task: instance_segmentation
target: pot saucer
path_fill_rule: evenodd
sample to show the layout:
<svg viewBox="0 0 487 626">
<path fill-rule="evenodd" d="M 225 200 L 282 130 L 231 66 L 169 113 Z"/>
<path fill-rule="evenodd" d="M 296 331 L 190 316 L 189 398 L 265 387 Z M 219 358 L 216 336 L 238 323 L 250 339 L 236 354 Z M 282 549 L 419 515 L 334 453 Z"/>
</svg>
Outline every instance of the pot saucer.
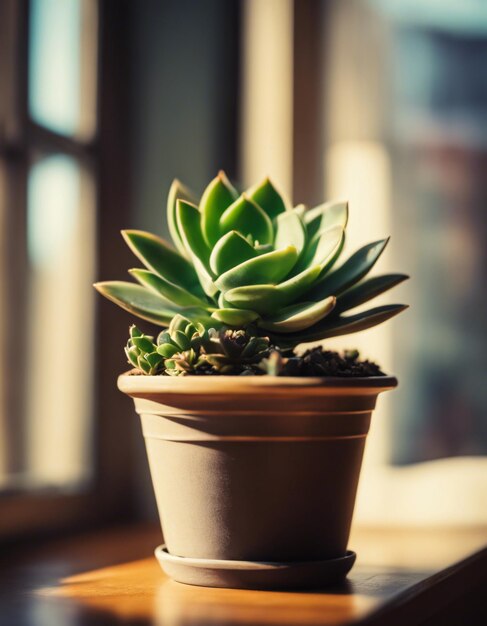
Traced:
<svg viewBox="0 0 487 626">
<path fill-rule="evenodd" d="M 155 555 L 165 573 L 174 580 L 185 584 L 212 587 L 218 587 L 242 589 L 318 589 L 341 582 L 352 568 L 357 555 L 351 551 L 347 551 L 345 555 L 338 558 L 320 561 L 292 562 L 261 562 L 191 558 L 170 555 L 164 544 L 155 549 Z"/>
</svg>

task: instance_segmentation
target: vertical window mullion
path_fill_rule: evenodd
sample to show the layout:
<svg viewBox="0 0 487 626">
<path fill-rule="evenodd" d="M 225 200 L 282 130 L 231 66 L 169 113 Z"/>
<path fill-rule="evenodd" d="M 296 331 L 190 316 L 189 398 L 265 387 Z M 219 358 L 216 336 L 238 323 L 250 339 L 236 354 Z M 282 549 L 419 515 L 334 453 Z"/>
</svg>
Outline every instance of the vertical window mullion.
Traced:
<svg viewBox="0 0 487 626">
<path fill-rule="evenodd" d="M 4 145 L 15 146 L 19 147 L 25 139 L 27 112 L 27 80 L 28 28 L 28 0 L 3 0 L 1 4 L 0 23 L 0 85 L 2 97 L 2 103 L 0 123 L 0 141 Z"/>
<path fill-rule="evenodd" d="M 27 70 L 29 93 L 27 100 L 29 115 L 27 133 L 29 154 L 27 230 L 29 267 L 28 280 L 28 317 L 25 331 L 32 349 L 25 380 L 26 400 L 24 416 L 26 427 L 24 468 L 27 475 L 47 486 L 63 488 L 78 488 L 92 476 L 93 464 L 93 382 L 92 343 L 85 339 L 93 334 L 93 291 L 90 284 L 95 280 L 96 176 L 97 145 L 95 135 L 96 121 L 98 0 L 30 0 L 29 40 L 31 45 Z M 53 349 L 50 337 L 62 343 Z"/>
<path fill-rule="evenodd" d="M 1 242 L 2 313 L 3 317 L 0 329 L 0 357 L 8 384 L 4 384 L 0 408 L 1 434 L 7 444 L 3 449 L 3 457 L 0 464 L 8 474 L 15 475 L 21 472 L 24 459 L 23 390 L 24 368 L 27 349 L 24 332 L 26 294 L 25 285 L 27 273 L 26 252 L 26 209 L 27 147 L 25 143 L 27 100 L 27 32 L 28 6 L 26 0 L 3 0 L 1 10 L 1 90 L 3 103 L 0 130 L 0 154 L 3 158 L 0 186 Z"/>
</svg>

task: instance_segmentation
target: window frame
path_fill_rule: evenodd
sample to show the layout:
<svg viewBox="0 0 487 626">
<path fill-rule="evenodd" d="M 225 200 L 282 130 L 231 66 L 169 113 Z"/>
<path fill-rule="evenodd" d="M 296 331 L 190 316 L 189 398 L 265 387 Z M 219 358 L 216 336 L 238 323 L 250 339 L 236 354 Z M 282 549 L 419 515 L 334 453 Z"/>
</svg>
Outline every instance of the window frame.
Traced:
<svg viewBox="0 0 487 626">
<path fill-rule="evenodd" d="M 9 270 L 2 292 L 4 327 L 15 331 L 4 333 L 4 341 L 0 348 L 1 370 L 10 374 L 0 403 L 9 442 L 8 470 L 13 473 L 22 467 L 22 420 L 17 417 L 23 413 L 22 399 L 23 357 L 25 347 L 26 309 L 25 277 L 28 271 L 26 243 L 27 179 L 31 154 L 36 151 L 48 154 L 54 152 L 74 156 L 92 174 L 95 193 L 97 276 L 114 275 L 127 258 L 122 246 L 110 249 L 103 243 L 128 221 L 130 192 L 128 159 L 129 147 L 127 89 L 128 54 L 126 43 L 129 20 L 127 2 L 114 0 L 93 0 L 98 12 L 98 30 L 96 94 L 96 120 L 94 136 L 86 140 L 64 136 L 36 124 L 28 115 L 28 56 L 29 0 L 5 0 L 0 6 L 0 93 L 4 94 L 0 114 L 0 166 L 5 167 L 5 192 L 0 197 L 1 247 L 2 261 Z M 102 348 L 95 351 L 93 377 L 94 384 L 93 421 L 94 468 L 92 481 L 74 494 L 51 488 L 29 490 L 13 485 L 0 492 L 0 541 L 23 535 L 47 533 L 129 516 L 132 509 L 131 477 L 132 473 L 132 458 L 129 451 L 133 428 L 129 417 L 131 405 L 116 388 L 117 364 L 116 359 L 102 359 L 104 354 L 116 354 L 120 348 L 120 337 L 126 335 L 126 319 L 95 297 L 95 336 L 86 338 Z"/>
</svg>

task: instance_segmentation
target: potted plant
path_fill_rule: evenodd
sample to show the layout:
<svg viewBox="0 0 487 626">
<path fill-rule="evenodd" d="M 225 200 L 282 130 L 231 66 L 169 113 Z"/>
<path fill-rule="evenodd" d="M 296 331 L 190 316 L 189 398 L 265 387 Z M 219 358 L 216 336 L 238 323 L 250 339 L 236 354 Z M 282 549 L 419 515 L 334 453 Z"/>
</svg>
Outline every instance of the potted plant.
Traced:
<svg viewBox="0 0 487 626">
<path fill-rule="evenodd" d="M 165 542 L 155 551 L 165 571 L 176 580 L 192 584 L 246 588 L 283 588 L 324 586 L 345 576 L 356 558 L 347 546 L 365 439 L 378 393 L 396 387 L 397 381 L 354 353 L 340 355 L 315 347 L 299 355 L 296 346 L 366 329 L 387 320 L 404 309 L 405 305 L 388 305 L 350 314 L 352 310 L 408 278 L 400 273 L 366 278 L 386 246 L 387 239 L 366 245 L 335 269 L 343 247 L 348 215 L 347 202 L 327 203 L 306 211 L 303 204 L 291 209 L 268 179 L 240 195 L 222 171 L 205 190 L 200 200 L 176 180 L 171 187 L 167 207 L 168 226 L 175 248 L 155 235 L 135 230 L 123 231 L 123 237 L 145 268 L 129 270 L 137 282 L 101 282 L 95 286 L 105 296 L 136 316 L 163 328 L 155 340 L 132 325 L 125 351 L 134 370 L 119 377 L 118 387 L 134 399 L 141 421 Z"/>
</svg>

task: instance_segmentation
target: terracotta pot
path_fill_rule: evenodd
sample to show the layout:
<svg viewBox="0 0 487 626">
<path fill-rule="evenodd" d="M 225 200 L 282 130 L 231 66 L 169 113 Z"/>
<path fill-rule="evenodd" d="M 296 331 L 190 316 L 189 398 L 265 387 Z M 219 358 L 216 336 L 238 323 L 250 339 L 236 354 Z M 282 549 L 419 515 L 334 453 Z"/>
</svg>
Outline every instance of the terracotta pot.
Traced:
<svg viewBox="0 0 487 626">
<path fill-rule="evenodd" d="M 155 377 L 122 375 L 118 381 L 118 388 L 135 399 L 135 407 L 141 418 L 155 493 L 166 546 L 157 555 L 168 562 L 162 566 L 178 580 L 185 577 L 173 571 L 191 560 L 192 574 L 200 562 L 199 575 L 183 582 L 228 586 L 229 562 L 247 563 L 253 572 L 256 562 L 286 566 L 325 563 L 348 558 L 352 565 L 354 556 L 347 555 L 347 546 L 365 441 L 378 393 L 396 387 L 396 378 L 378 377 L 354 379 L 331 378 L 245 377 Z M 234 576 L 229 585 L 253 587 L 306 585 L 302 576 L 281 583 L 268 573 L 268 582 L 247 583 Z M 201 578 L 201 572 L 217 562 L 217 574 Z"/>
</svg>

